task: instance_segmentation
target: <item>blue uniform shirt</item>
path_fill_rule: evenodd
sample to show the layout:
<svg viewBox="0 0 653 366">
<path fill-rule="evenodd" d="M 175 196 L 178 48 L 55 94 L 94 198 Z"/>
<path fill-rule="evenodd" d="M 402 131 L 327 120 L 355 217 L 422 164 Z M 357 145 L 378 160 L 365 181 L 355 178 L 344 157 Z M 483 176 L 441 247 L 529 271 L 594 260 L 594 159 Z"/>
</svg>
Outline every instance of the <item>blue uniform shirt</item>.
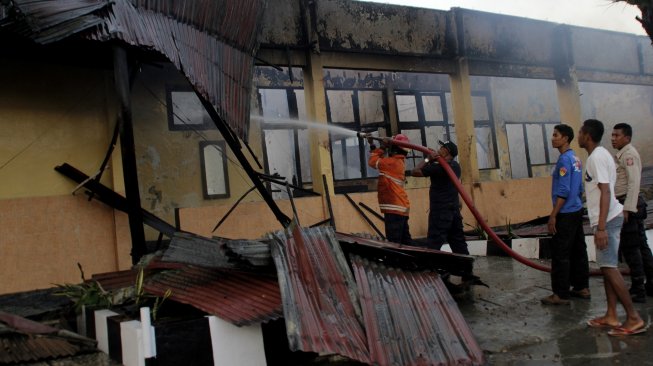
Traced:
<svg viewBox="0 0 653 366">
<path fill-rule="evenodd" d="M 555 207 L 558 196 L 566 200 L 560 211 L 562 213 L 576 212 L 582 209 L 582 200 L 581 196 L 583 191 L 583 185 L 582 164 L 579 158 L 575 154 L 573 150 L 569 149 L 560 156 L 552 173 L 552 202 Z"/>
</svg>

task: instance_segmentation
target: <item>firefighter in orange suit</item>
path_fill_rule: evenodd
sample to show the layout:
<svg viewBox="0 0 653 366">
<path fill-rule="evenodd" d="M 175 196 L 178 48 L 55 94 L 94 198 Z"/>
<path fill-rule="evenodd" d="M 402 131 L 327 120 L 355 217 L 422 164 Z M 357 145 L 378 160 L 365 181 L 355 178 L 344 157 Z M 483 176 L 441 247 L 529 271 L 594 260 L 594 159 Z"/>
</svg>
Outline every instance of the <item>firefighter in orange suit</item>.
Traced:
<svg viewBox="0 0 653 366">
<path fill-rule="evenodd" d="M 404 244 L 412 244 L 408 221 L 410 204 L 407 194 L 404 188 L 405 182 L 405 160 L 408 150 L 389 143 L 390 138 L 384 138 L 383 142 L 378 149 L 374 144 L 374 139 L 368 138 L 371 150 L 368 165 L 373 168 L 379 170 L 378 185 L 378 200 L 381 211 L 384 215 L 385 232 L 387 240 L 397 243 Z M 409 139 L 403 134 L 394 135 L 394 140 L 401 141 L 408 143 Z"/>
</svg>

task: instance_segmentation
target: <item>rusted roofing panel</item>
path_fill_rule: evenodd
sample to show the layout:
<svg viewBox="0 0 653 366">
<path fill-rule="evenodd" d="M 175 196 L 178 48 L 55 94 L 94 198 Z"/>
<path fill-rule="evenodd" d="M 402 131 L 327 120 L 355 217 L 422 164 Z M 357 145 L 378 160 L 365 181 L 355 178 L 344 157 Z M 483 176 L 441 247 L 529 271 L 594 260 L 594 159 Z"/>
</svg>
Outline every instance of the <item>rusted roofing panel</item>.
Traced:
<svg viewBox="0 0 653 366">
<path fill-rule="evenodd" d="M 96 341 L 71 332 L 55 328 L 12 314 L 0 312 L 0 364 L 20 364 L 70 356 L 86 352 L 96 352 Z"/>
<path fill-rule="evenodd" d="M 2 24 L 41 43 L 50 43 L 75 35 L 102 41 L 118 39 L 135 46 L 156 50 L 166 56 L 189 80 L 203 96 L 215 106 L 219 114 L 241 139 L 247 140 L 253 60 L 256 49 L 258 28 L 268 0 L 224 0 L 206 1 L 184 0 L 58 0 L 11 0 L 3 8 L 3 14 L 11 8 L 15 15 L 5 17 Z"/>
<path fill-rule="evenodd" d="M 436 273 L 427 271 L 415 272 L 392 268 L 366 260 L 356 255 L 351 258 L 360 296 L 370 352 L 370 363 L 382 365 L 484 365 L 483 353 L 445 285 Z"/>
<path fill-rule="evenodd" d="M 112 291 L 118 289 L 129 287 L 135 285 L 138 274 L 138 269 L 130 269 L 126 270 L 106 273 L 101 273 L 92 275 L 91 278 L 93 281 L 97 281 L 104 290 L 108 291 Z"/>
<path fill-rule="evenodd" d="M 255 51 L 259 20 L 266 4 L 266 0 L 181 1 L 139 1 L 136 8 L 127 0 L 116 0 L 110 9 L 106 24 L 98 28 L 96 33 L 88 37 L 94 39 L 105 40 L 117 38 L 134 45 L 150 47 L 164 54 L 216 108 L 220 116 L 224 119 L 240 138 L 246 139 L 250 107 L 249 94 L 252 86 L 253 56 Z M 206 18 L 210 13 L 214 18 Z"/>
<path fill-rule="evenodd" d="M 368 362 L 368 351 L 353 278 L 332 228 L 300 228 L 295 222 L 287 231 L 275 234 L 277 239 L 273 244 L 272 251 L 276 266 L 283 300 L 283 306 L 290 349 L 328 354 L 339 354 L 363 362 Z"/>
<path fill-rule="evenodd" d="M 169 288 L 172 293 L 169 299 L 190 305 L 238 326 L 260 323 L 279 318 L 283 316 L 282 311 L 281 296 L 276 277 L 269 275 L 230 270 L 211 269 L 187 266 L 181 269 L 164 272 L 146 280 L 145 291 L 161 297 Z"/>
</svg>

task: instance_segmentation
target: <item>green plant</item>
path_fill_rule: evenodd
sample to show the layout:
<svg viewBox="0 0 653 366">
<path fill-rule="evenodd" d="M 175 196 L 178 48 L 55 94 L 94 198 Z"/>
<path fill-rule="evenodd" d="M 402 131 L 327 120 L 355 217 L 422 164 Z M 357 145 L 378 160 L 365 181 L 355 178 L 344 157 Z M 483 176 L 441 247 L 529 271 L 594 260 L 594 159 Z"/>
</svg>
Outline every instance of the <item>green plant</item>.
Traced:
<svg viewBox="0 0 653 366">
<path fill-rule="evenodd" d="M 520 237 L 516 234 L 515 234 L 511 225 L 510 220 L 508 220 L 507 219 L 505 229 L 506 227 L 506 237 L 509 239 L 519 238 Z"/>
<path fill-rule="evenodd" d="M 467 223 L 465 223 L 465 225 L 470 227 L 473 234 L 474 235 L 480 240 L 487 240 L 487 235 L 480 224 L 476 223 L 475 227 Z"/>
<path fill-rule="evenodd" d="M 110 307 L 113 303 L 111 294 L 102 288 L 102 286 L 96 281 L 86 281 L 84 277 L 84 273 L 80 264 L 78 263 L 78 267 L 80 271 L 83 283 L 79 284 L 53 284 L 58 288 L 52 293 L 57 296 L 65 296 L 73 301 L 75 311 L 79 313 L 83 306 L 92 307 Z"/>
</svg>

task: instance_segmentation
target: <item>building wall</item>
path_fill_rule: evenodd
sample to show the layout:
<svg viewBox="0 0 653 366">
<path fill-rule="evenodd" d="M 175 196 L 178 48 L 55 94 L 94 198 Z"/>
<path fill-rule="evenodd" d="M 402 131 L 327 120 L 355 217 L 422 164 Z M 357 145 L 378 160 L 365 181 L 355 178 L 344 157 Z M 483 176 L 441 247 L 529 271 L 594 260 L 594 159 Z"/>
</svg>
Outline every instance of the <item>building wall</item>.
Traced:
<svg viewBox="0 0 653 366">
<path fill-rule="evenodd" d="M 541 178 L 506 182 L 486 182 L 464 187 L 465 191 L 473 197 L 474 205 L 488 225 L 495 227 L 518 223 L 548 215 L 550 211 L 550 178 Z M 217 236 L 235 239 L 256 239 L 264 237 L 266 233 L 283 229 L 264 202 L 248 202 L 239 204 L 216 231 L 212 231 L 215 226 L 225 215 L 232 206 L 224 204 L 204 207 L 188 207 L 179 210 L 180 228 L 208 237 Z M 342 194 L 330 198 L 338 232 L 377 235 L 373 228 Z M 423 238 L 427 235 L 429 206 L 428 195 L 429 188 L 416 188 L 407 190 L 411 204 L 409 223 L 411 234 L 414 238 Z M 301 226 L 309 226 L 329 218 L 328 208 L 321 197 L 305 197 L 294 199 Z M 360 201 L 380 214 L 376 192 L 348 194 L 357 205 Z M 463 216 L 466 231 L 477 227 L 475 218 L 467 207 L 463 207 Z M 383 222 L 365 210 L 361 208 L 364 213 L 381 232 L 385 234 Z M 277 202 L 284 213 L 292 218 L 292 208 L 289 200 L 278 200 Z M 413 180 L 429 180 L 421 178 L 409 178 Z M 532 192 L 540 192 L 535 196 Z"/>
<path fill-rule="evenodd" d="M 54 170 L 55 166 L 66 162 L 89 175 L 96 173 L 106 153 L 115 121 L 109 117 L 111 79 L 104 69 L 74 67 L 8 58 L 0 58 L 0 168 L 0 278 L 0 294 L 50 287 L 55 283 L 79 283 L 81 279 L 77 263 L 81 265 L 87 278 L 92 274 L 128 268 L 131 263 L 129 256 L 130 242 L 126 216 L 95 200 L 89 201 L 81 189 L 74 197 L 71 193 L 77 184 Z M 113 189 L 116 166 L 110 166 L 100 181 Z"/>
</svg>

